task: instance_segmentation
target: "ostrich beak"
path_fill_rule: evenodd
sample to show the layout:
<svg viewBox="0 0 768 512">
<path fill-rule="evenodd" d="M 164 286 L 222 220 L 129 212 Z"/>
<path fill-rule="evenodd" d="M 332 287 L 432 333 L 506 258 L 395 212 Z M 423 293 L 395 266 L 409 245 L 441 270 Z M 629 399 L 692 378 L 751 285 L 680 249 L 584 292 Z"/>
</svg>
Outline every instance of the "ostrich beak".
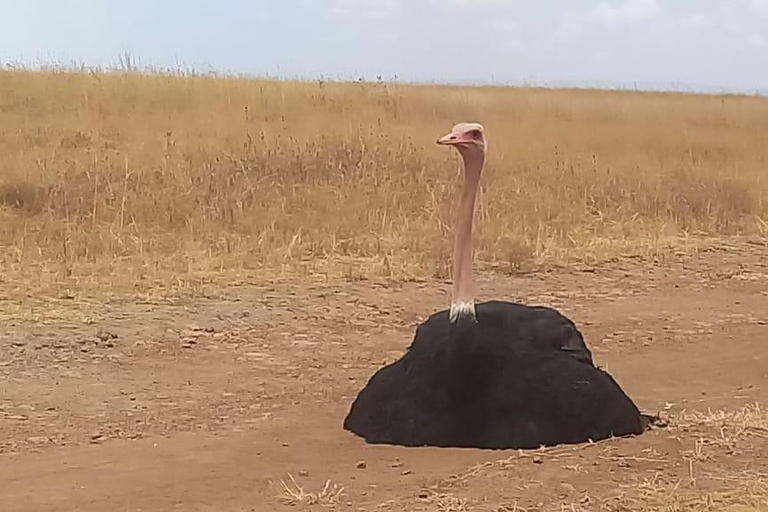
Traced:
<svg viewBox="0 0 768 512">
<path fill-rule="evenodd" d="M 436 142 L 439 145 L 456 145 L 464 142 L 458 134 L 450 133 L 438 139 Z"/>
</svg>

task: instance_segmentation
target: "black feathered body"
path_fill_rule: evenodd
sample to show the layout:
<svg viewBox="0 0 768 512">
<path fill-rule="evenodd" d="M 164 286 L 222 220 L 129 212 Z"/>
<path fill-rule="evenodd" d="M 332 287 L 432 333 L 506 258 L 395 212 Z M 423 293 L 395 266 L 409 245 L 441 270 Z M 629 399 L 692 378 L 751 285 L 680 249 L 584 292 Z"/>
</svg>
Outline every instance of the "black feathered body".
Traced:
<svg viewBox="0 0 768 512">
<path fill-rule="evenodd" d="M 476 323 L 471 317 L 462 317 L 456 325 L 449 322 L 447 310 L 436 313 L 418 327 L 413 342 L 401 359 L 377 371 L 357 397 L 344 423 L 344 427 L 370 442 L 410 446 L 475 447 L 482 448 L 531 448 L 642 433 L 646 421 L 634 404 L 609 374 L 594 366 L 590 352 L 574 323 L 550 307 L 533 307 L 501 301 L 493 301 L 476 305 Z"/>
</svg>

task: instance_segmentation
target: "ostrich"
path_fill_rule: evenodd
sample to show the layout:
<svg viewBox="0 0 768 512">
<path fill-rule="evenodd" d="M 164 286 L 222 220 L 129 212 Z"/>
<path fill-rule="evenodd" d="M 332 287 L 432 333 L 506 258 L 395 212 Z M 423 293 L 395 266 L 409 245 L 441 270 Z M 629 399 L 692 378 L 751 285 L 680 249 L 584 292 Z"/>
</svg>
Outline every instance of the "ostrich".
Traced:
<svg viewBox="0 0 768 512">
<path fill-rule="evenodd" d="M 356 397 L 344 422 L 344 428 L 372 443 L 411 446 L 468 447 L 492 449 L 521 449 L 601 440 L 609 437 L 642 434 L 649 422 L 610 375 L 594 365 L 591 354 L 574 323 L 554 309 L 499 301 L 491 301 L 475 304 L 472 293 L 472 230 L 474 203 L 487 148 L 483 126 L 478 123 L 459 123 L 448 134 L 437 140 L 438 144 L 456 148 L 463 162 L 464 186 L 456 220 L 450 309 L 435 313 L 418 326 L 413 341 L 402 358 L 378 370 Z"/>
</svg>

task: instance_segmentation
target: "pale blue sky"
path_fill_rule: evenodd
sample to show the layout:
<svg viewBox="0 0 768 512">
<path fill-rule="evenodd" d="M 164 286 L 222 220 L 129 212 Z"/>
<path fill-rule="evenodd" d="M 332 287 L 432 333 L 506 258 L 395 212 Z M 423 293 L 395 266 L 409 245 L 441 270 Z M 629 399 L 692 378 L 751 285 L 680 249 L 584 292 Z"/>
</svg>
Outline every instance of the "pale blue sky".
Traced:
<svg viewBox="0 0 768 512">
<path fill-rule="evenodd" d="M 250 0 L 132 0 L 0 0 L 0 62 L 36 64 L 54 62 L 109 66 L 115 64 L 120 53 L 129 52 L 147 65 L 287 77 L 369 78 L 398 76 L 403 80 L 597 84 L 623 83 L 656 86 L 676 85 L 768 91 L 768 0 Z"/>
</svg>

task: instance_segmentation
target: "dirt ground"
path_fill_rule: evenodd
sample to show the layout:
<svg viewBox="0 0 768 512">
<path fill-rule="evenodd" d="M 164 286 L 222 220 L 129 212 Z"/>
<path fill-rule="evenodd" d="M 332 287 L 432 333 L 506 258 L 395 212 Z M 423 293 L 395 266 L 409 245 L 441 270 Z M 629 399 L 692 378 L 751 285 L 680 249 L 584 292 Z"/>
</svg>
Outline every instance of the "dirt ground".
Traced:
<svg viewBox="0 0 768 512">
<path fill-rule="evenodd" d="M 644 412 L 659 413 L 665 422 L 639 437 L 524 452 L 369 446 L 340 427 L 351 402 L 375 369 L 398 358 L 411 341 L 417 324 L 447 304 L 448 284 L 439 282 L 411 283 L 395 286 L 365 282 L 330 284 L 301 282 L 232 286 L 215 298 L 150 304 L 114 300 L 98 321 L 83 321 L 72 315 L 34 325 L 13 322 L 0 329 L 0 511 L 174 511 L 363 510 L 380 511 L 541 510 L 768 510 L 768 246 L 745 242 L 659 261 L 623 260 L 606 266 L 507 276 L 484 274 L 480 277 L 481 299 L 495 298 L 555 306 L 575 320 L 593 351 L 597 363 L 608 369 Z"/>
</svg>

